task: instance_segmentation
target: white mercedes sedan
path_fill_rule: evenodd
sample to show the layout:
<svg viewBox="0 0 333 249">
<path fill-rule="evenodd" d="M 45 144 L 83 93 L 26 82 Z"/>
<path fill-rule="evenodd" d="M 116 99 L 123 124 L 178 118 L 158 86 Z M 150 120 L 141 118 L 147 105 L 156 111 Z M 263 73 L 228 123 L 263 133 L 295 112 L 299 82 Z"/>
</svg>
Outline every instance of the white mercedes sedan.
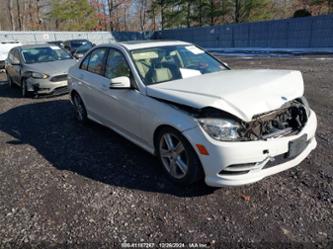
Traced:
<svg viewBox="0 0 333 249">
<path fill-rule="evenodd" d="M 117 43 L 97 46 L 90 50 L 69 72 L 68 80 L 72 102 L 76 111 L 77 118 L 81 123 L 90 119 L 114 130 L 142 148 L 158 157 L 167 175 L 172 181 L 182 184 L 190 184 L 204 178 L 207 185 L 216 187 L 241 185 L 256 182 L 266 177 L 288 169 L 301 163 L 316 146 L 315 134 L 317 123 L 316 115 L 310 108 L 307 101 L 303 96 L 304 90 L 302 75 L 299 71 L 281 70 L 232 70 L 224 63 L 202 49 L 190 43 L 177 41 L 147 41 L 139 42 Z"/>
</svg>

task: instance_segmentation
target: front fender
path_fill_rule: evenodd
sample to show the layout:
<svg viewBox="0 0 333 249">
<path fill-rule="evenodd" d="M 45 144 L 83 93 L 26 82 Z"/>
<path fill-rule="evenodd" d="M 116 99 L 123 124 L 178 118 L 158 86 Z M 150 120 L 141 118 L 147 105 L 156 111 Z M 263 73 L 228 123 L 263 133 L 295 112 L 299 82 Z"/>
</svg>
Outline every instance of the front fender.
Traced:
<svg viewBox="0 0 333 249">
<path fill-rule="evenodd" d="M 142 130 L 143 134 L 147 141 L 150 147 L 154 148 L 154 138 L 155 132 L 159 127 L 164 126 L 169 126 L 181 132 L 194 128 L 198 125 L 194 117 L 190 113 L 183 110 L 179 108 L 171 103 L 167 103 L 148 97 L 146 102 L 144 106 L 141 111 L 142 115 Z"/>
</svg>

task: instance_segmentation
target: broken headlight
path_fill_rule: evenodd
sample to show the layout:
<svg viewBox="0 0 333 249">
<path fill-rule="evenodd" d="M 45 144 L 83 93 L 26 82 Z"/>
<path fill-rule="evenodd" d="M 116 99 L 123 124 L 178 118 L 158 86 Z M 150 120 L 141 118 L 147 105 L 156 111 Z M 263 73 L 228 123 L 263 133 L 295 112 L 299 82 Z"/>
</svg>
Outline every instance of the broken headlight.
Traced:
<svg viewBox="0 0 333 249">
<path fill-rule="evenodd" d="M 201 126 L 208 135 L 214 139 L 220 141 L 232 141 L 239 140 L 240 137 L 238 131 L 241 127 L 240 124 L 232 120 L 215 118 L 202 118 L 198 120 Z"/>
</svg>

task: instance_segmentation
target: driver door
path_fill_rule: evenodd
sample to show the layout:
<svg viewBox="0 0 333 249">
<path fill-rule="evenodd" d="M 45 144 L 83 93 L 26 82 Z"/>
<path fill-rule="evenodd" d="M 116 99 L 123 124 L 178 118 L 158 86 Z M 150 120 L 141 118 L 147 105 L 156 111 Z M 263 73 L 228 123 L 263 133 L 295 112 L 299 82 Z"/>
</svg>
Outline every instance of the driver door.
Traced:
<svg viewBox="0 0 333 249">
<path fill-rule="evenodd" d="M 141 117 L 141 105 L 143 105 L 145 96 L 132 85 L 132 87 L 127 89 L 108 88 L 105 93 L 109 97 L 105 98 L 108 109 L 106 114 L 110 121 L 111 126 L 112 126 L 122 133 L 142 143 L 145 142 L 141 135 L 141 126 L 142 122 Z M 134 80 L 130 68 L 122 52 L 111 48 L 108 55 L 106 62 L 105 75 L 110 81 L 114 78 L 126 76 L 130 78 L 132 83 Z"/>
</svg>

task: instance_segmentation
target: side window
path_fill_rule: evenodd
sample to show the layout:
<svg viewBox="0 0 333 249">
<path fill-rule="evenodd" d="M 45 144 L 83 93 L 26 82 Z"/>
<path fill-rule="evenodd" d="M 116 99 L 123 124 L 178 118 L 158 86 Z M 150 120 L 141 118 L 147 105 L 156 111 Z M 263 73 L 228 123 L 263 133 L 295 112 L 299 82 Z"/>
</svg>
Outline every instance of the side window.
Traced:
<svg viewBox="0 0 333 249">
<path fill-rule="evenodd" d="M 105 66 L 105 59 L 108 49 L 106 48 L 98 48 L 91 53 L 88 65 L 88 69 L 86 69 L 90 72 L 104 76 Z"/>
<path fill-rule="evenodd" d="M 9 52 L 8 56 L 9 62 L 12 63 L 16 63 L 20 61 L 19 52 L 17 49 L 13 49 Z"/>
<path fill-rule="evenodd" d="M 116 50 L 110 49 L 110 51 L 107 60 L 105 72 L 105 76 L 110 79 L 123 76 L 127 76 L 127 77 L 131 78 L 131 71 L 127 63 L 127 62 L 122 53 Z"/>
<path fill-rule="evenodd" d="M 14 53 L 15 49 L 13 49 L 9 52 L 8 56 L 9 62 L 12 63 L 14 59 Z"/>
<path fill-rule="evenodd" d="M 14 52 L 14 57 L 17 62 L 18 62 L 22 61 L 20 59 L 19 50 L 15 49 Z"/>
<path fill-rule="evenodd" d="M 80 69 L 84 70 L 88 70 L 88 66 L 91 55 L 90 53 L 82 62 L 80 66 Z"/>
</svg>

